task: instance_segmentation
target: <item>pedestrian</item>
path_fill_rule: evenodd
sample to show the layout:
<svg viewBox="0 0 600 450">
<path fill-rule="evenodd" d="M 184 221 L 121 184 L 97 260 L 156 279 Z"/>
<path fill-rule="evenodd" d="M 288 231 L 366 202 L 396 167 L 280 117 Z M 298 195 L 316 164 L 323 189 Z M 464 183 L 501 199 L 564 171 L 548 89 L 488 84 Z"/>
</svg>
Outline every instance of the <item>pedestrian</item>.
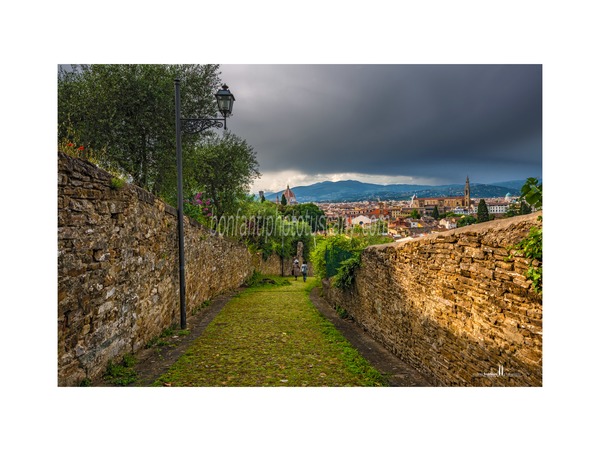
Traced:
<svg viewBox="0 0 600 450">
<path fill-rule="evenodd" d="M 303 277 L 304 282 L 306 282 L 307 274 L 308 270 L 308 266 L 306 262 L 307 261 L 303 261 L 303 263 L 301 267 L 301 270 Z"/>
<path fill-rule="evenodd" d="M 298 274 L 300 270 L 300 267 L 298 259 L 295 259 L 293 263 L 293 267 L 292 271 L 296 281 L 297 281 Z"/>
</svg>

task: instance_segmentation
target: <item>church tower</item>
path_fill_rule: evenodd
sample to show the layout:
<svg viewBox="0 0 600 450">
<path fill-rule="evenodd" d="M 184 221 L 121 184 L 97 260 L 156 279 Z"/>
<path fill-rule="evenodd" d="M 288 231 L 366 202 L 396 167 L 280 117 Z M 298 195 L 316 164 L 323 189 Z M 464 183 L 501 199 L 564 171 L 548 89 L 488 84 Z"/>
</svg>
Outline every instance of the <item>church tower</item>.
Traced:
<svg viewBox="0 0 600 450">
<path fill-rule="evenodd" d="M 466 182 L 464 192 L 464 203 L 465 208 L 469 209 L 471 204 L 471 200 L 470 185 L 468 176 L 467 175 Z"/>
</svg>

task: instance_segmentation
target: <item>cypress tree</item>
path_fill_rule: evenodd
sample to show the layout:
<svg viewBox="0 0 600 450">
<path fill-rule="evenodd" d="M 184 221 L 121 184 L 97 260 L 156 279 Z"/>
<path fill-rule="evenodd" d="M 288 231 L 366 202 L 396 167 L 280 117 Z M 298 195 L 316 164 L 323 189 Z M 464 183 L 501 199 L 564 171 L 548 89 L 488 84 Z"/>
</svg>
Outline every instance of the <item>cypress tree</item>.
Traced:
<svg viewBox="0 0 600 450">
<path fill-rule="evenodd" d="M 478 205 L 477 214 L 477 221 L 478 223 L 485 222 L 490 220 L 489 212 L 487 206 L 487 205 L 484 199 L 481 199 Z"/>
</svg>

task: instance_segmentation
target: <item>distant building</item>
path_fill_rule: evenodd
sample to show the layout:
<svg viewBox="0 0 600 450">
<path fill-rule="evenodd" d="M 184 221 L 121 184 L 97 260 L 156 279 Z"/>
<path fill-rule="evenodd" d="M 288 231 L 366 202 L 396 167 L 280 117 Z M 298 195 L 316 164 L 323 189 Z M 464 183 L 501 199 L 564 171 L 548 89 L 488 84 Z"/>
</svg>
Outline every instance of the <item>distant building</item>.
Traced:
<svg viewBox="0 0 600 450">
<path fill-rule="evenodd" d="M 362 215 L 361 215 L 351 219 L 351 224 L 354 225 L 364 226 L 365 225 L 369 225 L 373 222 L 372 221 L 369 217 Z"/>
<path fill-rule="evenodd" d="M 426 215 L 431 215 L 437 206 L 439 214 L 454 210 L 458 208 L 462 210 L 470 211 L 472 210 L 469 178 L 467 176 L 463 196 L 441 197 L 418 198 L 414 194 L 411 200 L 411 207 L 414 209 L 418 209 L 421 214 Z"/>
<path fill-rule="evenodd" d="M 377 207 L 375 208 L 369 209 L 366 211 L 366 215 L 370 216 L 371 218 L 380 219 L 389 219 L 390 212 L 388 208 L 386 206 L 385 202 L 379 201 L 378 200 Z"/>
<path fill-rule="evenodd" d="M 452 229 L 457 228 L 457 223 L 458 219 L 454 217 L 450 218 L 444 218 L 439 221 L 439 225 L 447 229 Z"/>
<path fill-rule="evenodd" d="M 510 202 L 502 201 L 488 201 L 487 200 L 486 205 L 488 209 L 488 213 L 497 215 L 506 214 L 508 211 L 510 204 Z"/>
<path fill-rule="evenodd" d="M 288 183 L 286 190 L 282 193 L 282 197 L 285 196 L 287 204 L 289 205 L 293 205 L 298 204 L 298 202 L 295 195 L 291 189 L 290 188 Z M 279 194 L 278 196 L 277 194 L 275 202 L 276 204 L 280 204 Z"/>
</svg>

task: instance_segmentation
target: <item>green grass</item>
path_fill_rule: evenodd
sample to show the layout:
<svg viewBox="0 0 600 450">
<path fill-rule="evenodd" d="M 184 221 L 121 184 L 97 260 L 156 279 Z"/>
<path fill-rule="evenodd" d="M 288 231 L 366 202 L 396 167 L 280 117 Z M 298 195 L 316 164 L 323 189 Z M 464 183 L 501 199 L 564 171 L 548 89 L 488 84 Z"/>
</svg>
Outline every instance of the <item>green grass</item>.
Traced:
<svg viewBox="0 0 600 450">
<path fill-rule="evenodd" d="M 316 309 L 309 300 L 309 292 L 316 284 L 316 280 L 310 278 L 305 284 L 301 279 L 287 283 L 280 277 L 271 277 L 276 283 L 266 283 L 247 289 L 229 302 L 188 350 L 154 385 L 193 386 L 387 386 L 386 378 L 375 370 Z"/>
<path fill-rule="evenodd" d="M 162 331 L 160 335 L 155 337 L 148 342 L 145 347 L 147 348 L 156 347 L 170 346 L 172 347 L 176 345 L 169 341 L 164 339 L 175 335 L 179 336 L 183 336 L 188 334 L 191 332 L 188 330 L 176 330 L 170 327 Z"/>
<path fill-rule="evenodd" d="M 105 381 L 109 382 L 114 385 L 125 386 L 132 384 L 137 380 L 137 373 L 134 367 L 136 363 L 135 357 L 130 354 L 126 354 L 123 358 L 120 364 L 116 364 L 112 361 L 109 362 L 106 372 L 103 377 Z"/>
</svg>

